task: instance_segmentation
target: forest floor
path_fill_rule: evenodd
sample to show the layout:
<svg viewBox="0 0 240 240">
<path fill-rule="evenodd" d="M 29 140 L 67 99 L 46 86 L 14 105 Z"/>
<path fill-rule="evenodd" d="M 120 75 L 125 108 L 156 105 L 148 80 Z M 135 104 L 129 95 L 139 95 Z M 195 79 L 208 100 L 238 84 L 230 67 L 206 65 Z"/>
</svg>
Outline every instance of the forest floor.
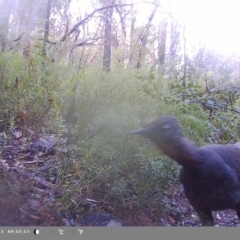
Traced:
<svg viewBox="0 0 240 240">
<path fill-rule="evenodd" d="M 169 183 L 171 191 L 169 191 L 168 198 L 168 203 L 171 207 L 170 210 L 164 211 L 159 221 L 162 222 L 162 226 L 177 226 L 175 227 L 184 226 L 202 226 L 198 216 L 189 203 L 184 194 L 182 186 L 178 184 L 174 183 Z M 213 216 L 215 225 L 217 227 L 223 226 L 234 227 L 240 226 L 239 224 L 239 220 L 235 211 L 231 210 L 227 210 L 223 211 L 213 212 Z"/>
<path fill-rule="evenodd" d="M 64 213 L 60 216 L 52 209 L 50 210 L 45 203 L 54 202 L 54 198 L 62 194 L 63 189 L 55 184 L 53 179 L 46 179 L 46 171 L 48 171 L 55 154 L 59 150 L 56 146 L 56 141 L 54 135 L 41 136 L 30 141 L 23 137 L 16 131 L 7 141 L 5 135 L 0 135 L 0 146 L 2 150 L 2 155 L 0 159 L 0 226 L 59 226 L 110 226 L 111 219 L 117 219 L 121 226 L 173 226 L 177 227 L 184 226 L 201 226 L 198 216 L 185 198 L 182 187 L 176 180 L 168 183 L 168 189 L 165 193 L 166 197 L 166 208 L 163 209 L 159 217 L 154 219 L 147 209 L 139 210 L 135 219 L 128 217 L 121 219 L 115 218 L 114 212 L 110 214 L 106 213 L 102 214 L 91 212 L 86 215 L 77 219 L 74 218 L 74 213 L 69 212 Z M 235 211 L 229 210 L 218 212 L 213 212 L 215 226 L 239 226 L 239 221 Z M 64 148 L 60 147 L 61 151 Z"/>
</svg>

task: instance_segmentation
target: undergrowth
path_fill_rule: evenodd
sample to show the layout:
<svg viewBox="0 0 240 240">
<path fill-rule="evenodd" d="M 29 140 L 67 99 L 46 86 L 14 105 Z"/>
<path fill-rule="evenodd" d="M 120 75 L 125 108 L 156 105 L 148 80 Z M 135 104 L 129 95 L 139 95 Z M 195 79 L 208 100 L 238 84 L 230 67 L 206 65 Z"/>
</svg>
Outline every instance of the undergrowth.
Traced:
<svg viewBox="0 0 240 240">
<path fill-rule="evenodd" d="M 51 166 L 44 174 L 45 179 L 55 179 L 54 183 L 64 189 L 62 193 L 50 206 L 58 211 L 63 210 L 80 214 L 84 214 L 94 209 L 107 211 L 125 218 L 129 219 L 138 225 L 138 216 L 143 212 L 149 217 L 157 219 L 166 205 L 166 198 L 165 193 L 169 181 L 177 181 L 177 164 L 165 157 L 148 141 L 128 134 L 133 130 L 159 116 L 169 114 L 176 116 L 181 123 L 184 133 L 199 145 L 207 143 L 211 126 L 208 121 L 208 116 L 199 105 L 186 103 L 172 104 L 164 102 L 164 97 L 169 94 L 168 83 L 161 75 L 153 77 L 148 74 L 148 70 L 134 71 L 127 70 L 123 71 L 114 70 L 108 74 L 102 74 L 100 69 L 97 65 L 90 66 L 83 72 L 76 74 L 74 67 L 49 62 L 47 74 L 42 72 L 42 59 L 37 55 L 30 60 L 24 59 L 17 53 L 6 53 L 1 56 L 0 61 L 1 86 L 0 107 L 1 132 L 9 133 L 12 127 L 19 127 L 29 138 L 29 131 L 31 136 L 44 132 L 55 133 L 59 139 L 67 139 L 65 150 L 57 152 L 53 159 Z M 86 200 L 93 199 L 95 204 Z"/>
</svg>

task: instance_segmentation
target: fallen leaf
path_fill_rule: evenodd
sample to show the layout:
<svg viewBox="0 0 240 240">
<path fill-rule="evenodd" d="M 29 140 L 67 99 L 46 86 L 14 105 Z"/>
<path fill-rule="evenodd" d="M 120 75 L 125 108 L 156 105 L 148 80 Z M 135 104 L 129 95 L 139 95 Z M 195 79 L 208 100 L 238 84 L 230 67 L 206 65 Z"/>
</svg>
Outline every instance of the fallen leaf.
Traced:
<svg viewBox="0 0 240 240">
<path fill-rule="evenodd" d="M 221 220 L 221 216 L 217 213 L 216 215 L 216 219 L 219 220 Z"/>
<path fill-rule="evenodd" d="M 175 220 L 172 216 L 168 216 L 168 218 L 173 224 L 175 221 Z"/>
</svg>

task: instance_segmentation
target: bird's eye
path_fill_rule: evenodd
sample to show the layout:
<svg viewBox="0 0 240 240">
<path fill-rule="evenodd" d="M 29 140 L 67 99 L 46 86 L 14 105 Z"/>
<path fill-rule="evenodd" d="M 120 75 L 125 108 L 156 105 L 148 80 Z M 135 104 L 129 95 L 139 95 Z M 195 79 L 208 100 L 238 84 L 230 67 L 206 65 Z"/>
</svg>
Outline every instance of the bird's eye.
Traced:
<svg viewBox="0 0 240 240">
<path fill-rule="evenodd" d="M 168 124 L 164 124 L 162 127 L 162 129 L 169 129 L 170 127 L 170 125 Z"/>
</svg>

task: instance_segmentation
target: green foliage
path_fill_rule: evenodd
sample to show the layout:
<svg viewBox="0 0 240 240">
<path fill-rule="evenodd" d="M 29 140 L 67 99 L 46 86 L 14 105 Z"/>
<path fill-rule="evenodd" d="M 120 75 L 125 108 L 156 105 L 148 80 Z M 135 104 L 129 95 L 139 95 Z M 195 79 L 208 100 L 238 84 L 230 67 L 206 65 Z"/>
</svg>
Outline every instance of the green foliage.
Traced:
<svg viewBox="0 0 240 240">
<path fill-rule="evenodd" d="M 117 24 L 113 20 L 111 71 L 107 73 L 102 71 L 102 61 L 104 52 L 101 48 L 102 40 L 102 28 L 90 30 L 91 20 L 103 18 L 103 11 L 97 11 L 83 22 L 78 19 L 74 22 L 69 9 L 71 0 L 51 0 L 51 15 L 49 25 L 49 36 L 46 42 L 46 55 L 42 53 L 42 45 L 43 29 L 47 30 L 46 13 L 47 1 L 42 4 L 34 0 L 26 0 L 21 4 L 16 4 L 15 9 L 11 14 L 11 21 L 9 29 L 7 46 L 0 56 L 0 134 L 5 137 L 16 126 L 26 135 L 31 133 L 32 137 L 39 136 L 41 132 L 52 132 L 67 142 L 66 146 L 52 158 L 46 171 L 46 179 L 54 179 L 63 191 L 53 205 L 57 211 L 73 209 L 75 213 L 83 214 L 86 207 L 91 208 L 96 206 L 90 203 L 86 203 L 86 199 L 93 199 L 100 203 L 97 208 L 110 209 L 114 214 L 123 213 L 129 218 L 146 209 L 150 209 L 158 216 L 165 204 L 165 193 L 169 180 L 173 181 L 177 179 L 178 165 L 158 151 L 155 146 L 144 139 L 128 134 L 133 130 L 159 116 L 170 114 L 178 118 L 185 136 L 192 140 L 199 146 L 209 143 L 226 143 L 239 141 L 240 88 L 237 83 L 239 79 L 239 61 L 234 58 L 221 56 L 203 48 L 191 56 L 181 56 L 179 31 L 172 21 L 171 32 L 171 49 L 169 53 L 163 44 L 166 27 L 162 26 L 162 30 L 150 27 L 148 32 L 149 36 L 145 36 L 145 28 L 132 24 L 130 44 L 118 34 Z M 8 193 L 20 202 L 21 194 L 17 192 L 21 187 L 20 181 L 15 185 L 7 179 L 6 174 L 0 170 L 0 176 L 2 184 L 1 194 Z M 156 41 L 160 37 L 161 53 L 166 53 L 166 59 L 159 62 L 156 52 Z M 14 41 L 12 37 L 18 32 L 24 34 Z M 142 65 L 140 69 L 129 69 L 138 65 Z M 13 25 L 19 26 L 15 32 Z"/>
<path fill-rule="evenodd" d="M 66 126 L 74 132 L 69 138 L 69 163 L 75 158 L 74 168 L 79 169 L 79 175 L 72 176 L 71 181 L 76 182 L 73 188 L 69 187 L 69 183 L 64 173 L 62 182 L 68 183 L 64 186 L 68 189 L 69 197 L 64 196 L 63 201 L 73 195 L 81 202 L 83 197 L 78 198 L 76 193 L 79 189 L 83 189 L 87 197 L 112 205 L 118 212 L 129 211 L 133 214 L 140 209 L 151 206 L 155 209 L 157 215 L 165 204 L 164 192 L 170 179 L 177 179 L 177 164 L 164 156 L 157 150 L 155 146 L 143 139 L 129 135 L 130 131 L 161 115 L 170 114 L 174 115 L 181 121 L 184 133 L 201 146 L 205 143 L 209 130 L 207 115 L 199 105 L 182 104 L 174 105 L 164 103 L 163 99 L 166 93 L 167 85 L 161 77 L 156 77 L 141 70 L 130 75 L 114 74 L 104 77 L 97 75 L 98 70 L 95 66 L 87 72 L 72 79 L 68 84 L 68 88 L 63 84 L 65 90 L 62 101 L 68 104 L 64 108 Z M 151 95 L 145 88 L 154 89 Z M 155 93 L 159 98 L 154 98 Z M 146 76 L 147 80 L 140 76 Z"/>
<path fill-rule="evenodd" d="M 55 88 L 57 79 L 53 74 L 50 82 L 42 77 L 44 77 L 41 72 L 41 59 L 22 59 L 22 56 L 18 53 L 7 53 L 0 59 L 1 84 L 0 111 L 0 116 L 6 120 L 2 122 L 1 128 L 15 124 L 21 128 L 29 127 L 33 129 L 38 129 L 44 125 L 45 120 L 51 118 L 52 115 L 57 116 L 58 112 L 56 94 Z"/>
<path fill-rule="evenodd" d="M 236 79 L 238 75 L 235 57 L 218 55 L 205 49 L 200 49 L 197 56 L 186 67 L 188 73 L 177 81 L 170 81 L 169 85 L 170 91 L 165 99 L 168 103 L 177 104 L 183 101 L 190 104 L 199 104 L 208 115 L 208 124 L 211 126 L 211 130 L 209 134 L 208 141 L 215 143 L 233 143 L 240 140 L 239 129 L 239 125 L 237 120 L 240 113 L 239 102 L 239 85 Z"/>
<path fill-rule="evenodd" d="M 62 153 L 58 153 L 46 175 L 47 180 L 57 175 L 57 181 L 65 190 L 55 207 L 69 209 L 82 213 L 87 205 L 85 199 L 92 198 L 104 204 L 103 208 L 110 206 L 116 212 L 122 213 L 126 211 L 126 216 L 134 215 L 143 209 L 150 208 L 158 215 L 165 205 L 165 193 L 169 180 L 177 180 L 178 165 L 160 153 L 154 145 L 143 139 L 128 134 L 133 130 L 159 116 L 170 114 L 178 118 L 181 124 L 184 134 L 200 146 L 215 140 L 220 128 L 225 130 L 221 139 L 227 140 L 231 138 L 237 139 L 237 130 L 232 136 L 228 125 L 238 127 L 238 121 L 236 117 L 230 117 L 225 112 L 209 121 L 209 115 L 198 101 L 192 101 L 205 97 L 200 94 L 204 88 L 204 82 L 187 81 L 186 86 L 182 86 L 180 81 L 171 81 L 161 72 L 157 73 L 147 69 L 131 70 L 117 69 L 107 74 L 102 72 L 99 66 L 95 64 L 89 65 L 85 71 L 77 74 L 74 66 L 67 66 L 64 62 L 53 63 L 36 54 L 30 59 L 23 59 L 19 53 L 6 53 L 1 56 L 0 61 L 1 82 L 0 111 L 1 121 L 9 128 L 17 124 L 31 129 L 51 130 L 60 136 L 64 135 L 68 139 L 66 147 Z M 220 93 L 217 97 L 223 101 L 227 93 Z M 237 101 L 238 91 L 230 96 Z M 46 64 L 44 71 L 42 64 L 43 60 Z M 185 101 L 181 100 L 184 94 Z M 17 121 L 18 117 L 21 121 Z"/>
</svg>

